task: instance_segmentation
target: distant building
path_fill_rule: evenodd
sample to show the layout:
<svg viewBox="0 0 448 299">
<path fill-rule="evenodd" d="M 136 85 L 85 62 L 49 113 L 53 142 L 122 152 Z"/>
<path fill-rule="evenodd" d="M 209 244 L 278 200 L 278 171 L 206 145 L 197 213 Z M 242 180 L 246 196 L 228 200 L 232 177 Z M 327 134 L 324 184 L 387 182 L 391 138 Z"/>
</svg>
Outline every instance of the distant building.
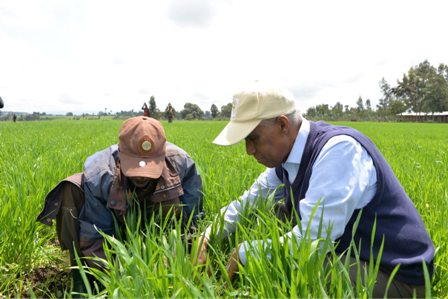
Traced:
<svg viewBox="0 0 448 299">
<path fill-rule="evenodd" d="M 445 112 L 433 112 L 435 113 L 430 112 L 426 113 L 422 112 L 421 113 L 409 112 L 405 112 L 395 115 L 399 118 L 404 122 L 427 122 L 444 123 L 448 123 L 448 111 L 443 111 Z"/>
</svg>

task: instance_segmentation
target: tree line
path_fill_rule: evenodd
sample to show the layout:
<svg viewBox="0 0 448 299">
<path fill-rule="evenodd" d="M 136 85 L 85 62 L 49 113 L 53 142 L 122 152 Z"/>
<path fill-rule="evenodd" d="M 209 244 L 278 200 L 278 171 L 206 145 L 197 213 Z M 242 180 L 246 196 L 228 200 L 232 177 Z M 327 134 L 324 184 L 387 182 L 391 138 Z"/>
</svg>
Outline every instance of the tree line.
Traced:
<svg viewBox="0 0 448 299">
<path fill-rule="evenodd" d="M 354 108 L 339 102 L 332 106 L 325 104 L 321 104 L 308 108 L 304 114 L 308 119 L 337 120 L 395 121 L 400 119 L 396 115 L 404 112 L 431 113 L 448 111 L 448 66 L 442 63 L 436 68 L 426 60 L 411 68 L 404 74 L 402 80 L 398 79 L 395 86 L 390 85 L 383 77 L 378 83 L 382 96 L 378 101 L 377 107 L 372 107 L 370 98 L 364 101 L 360 95 Z M 187 102 L 181 110 L 174 109 L 174 118 L 181 120 L 226 120 L 230 118 L 232 109 L 232 103 L 224 104 L 220 109 L 213 103 L 208 111 L 203 111 L 198 105 Z M 143 115 L 143 111 L 138 109 L 124 110 L 113 112 L 106 109 L 103 111 L 99 111 L 97 115 L 85 113 L 77 117 L 71 111 L 65 115 L 77 119 L 99 119 L 104 116 L 110 116 L 114 118 L 129 117 Z M 155 97 L 151 96 L 149 102 L 150 116 L 161 120 L 167 119 L 166 111 L 170 103 L 161 111 L 157 106 Z M 30 120 L 49 119 L 45 113 L 33 112 L 33 114 L 21 115 L 18 120 Z M 11 116 L 7 114 L 3 120 L 8 120 Z"/>
<path fill-rule="evenodd" d="M 441 63 L 437 68 L 433 66 L 426 60 L 425 61 L 409 69 L 408 72 L 403 74 L 403 78 L 397 80 L 396 86 L 391 86 L 383 77 L 378 83 L 382 94 L 375 109 L 371 106 L 370 99 L 363 100 L 360 95 L 354 108 L 338 102 L 333 106 L 326 104 L 317 105 L 306 110 L 305 117 L 312 119 L 335 120 L 369 120 L 373 121 L 382 120 L 396 120 L 400 118 L 396 115 L 404 112 L 427 113 L 431 113 L 448 111 L 448 65 Z"/>
</svg>

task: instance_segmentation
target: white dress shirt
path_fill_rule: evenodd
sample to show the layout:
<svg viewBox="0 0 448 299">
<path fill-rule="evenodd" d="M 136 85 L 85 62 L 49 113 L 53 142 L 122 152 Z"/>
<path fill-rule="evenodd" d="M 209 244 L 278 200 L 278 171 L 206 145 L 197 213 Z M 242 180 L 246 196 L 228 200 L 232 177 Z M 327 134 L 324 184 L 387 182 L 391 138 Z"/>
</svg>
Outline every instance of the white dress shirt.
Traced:
<svg viewBox="0 0 448 299">
<path fill-rule="evenodd" d="M 377 188 L 377 180 L 376 171 L 370 156 L 364 148 L 352 137 L 345 135 L 340 135 L 330 138 L 319 154 L 313 166 L 308 189 L 304 197 L 300 202 L 301 225 L 303 229 L 307 228 L 311 213 L 320 198 L 321 200 L 310 225 L 311 240 L 316 239 L 323 207 L 325 206 L 322 222 L 324 226 L 329 223 L 334 223 L 330 238 L 334 241 L 344 233 L 345 228 L 355 209 L 359 209 L 367 205 L 375 195 Z M 276 176 L 275 168 L 267 168 L 256 180 L 249 190 L 245 192 L 239 199 L 232 202 L 221 210 L 221 214 L 224 214 L 225 226 L 223 232 L 220 228 L 217 236 L 224 238 L 230 233 L 235 231 L 236 223 L 240 220 L 240 210 L 248 204 L 252 206 L 256 198 L 265 198 L 274 191 L 276 201 L 284 198 L 283 188 L 275 189 L 284 183 Z M 305 146 L 310 130 L 310 123 L 304 118 L 292 149 L 286 161 L 282 166 L 288 173 L 291 185 L 297 176 Z M 299 227 L 295 226 L 292 231 L 287 234 L 290 240 L 294 235 L 299 241 L 302 237 Z M 239 249 L 241 263 L 246 264 L 246 257 L 245 252 L 250 249 L 246 244 Z M 211 226 L 203 234 L 210 240 Z M 326 230 L 323 229 L 321 238 L 327 238 Z"/>
</svg>

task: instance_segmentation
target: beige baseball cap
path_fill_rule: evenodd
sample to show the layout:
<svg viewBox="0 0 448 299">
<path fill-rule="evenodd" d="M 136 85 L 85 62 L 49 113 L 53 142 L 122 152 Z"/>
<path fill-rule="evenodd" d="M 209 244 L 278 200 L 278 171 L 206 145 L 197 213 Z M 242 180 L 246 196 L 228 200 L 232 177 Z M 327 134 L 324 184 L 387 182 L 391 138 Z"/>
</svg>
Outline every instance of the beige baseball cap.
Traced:
<svg viewBox="0 0 448 299">
<path fill-rule="evenodd" d="M 212 143 L 225 146 L 234 145 L 248 136 L 259 124 L 262 120 L 277 117 L 277 116 L 289 114 L 296 111 L 295 102 L 292 93 L 274 84 L 257 80 L 246 88 L 238 91 L 234 93 L 232 103 L 232 109 L 230 121 L 220 134 L 216 138 Z"/>
<path fill-rule="evenodd" d="M 131 117 L 122 124 L 119 135 L 119 143 L 120 161 L 123 174 L 128 177 L 136 177 L 159 178 L 165 165 L 166 147 L 166 138 L 162 123 L 153 118 L 143 116 L 141 117 Z"/>
</svg>

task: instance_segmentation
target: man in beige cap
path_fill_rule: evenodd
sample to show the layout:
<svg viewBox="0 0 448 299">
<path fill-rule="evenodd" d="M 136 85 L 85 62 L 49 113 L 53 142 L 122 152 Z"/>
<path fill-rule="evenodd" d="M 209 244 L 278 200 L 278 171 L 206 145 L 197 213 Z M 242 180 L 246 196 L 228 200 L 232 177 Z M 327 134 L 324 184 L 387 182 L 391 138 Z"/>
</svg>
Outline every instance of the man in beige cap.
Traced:
<svg viewBox="0 0 448 299">
<path fill-rule="evenodd" d="M 225 223 L 222 228 L 218 219 L 216 238 L 221 239 L 235 231 L 243 207 L 252 206 L 256 198 L 264 198 L 273 193 L 275 200 L 286 199 L 283 208 L 286 215 L 293 215 L 293 223 L 301 222 L 301 227 L 305 229 L 310 225 L 309 233 L 312 240 L 318 239 L 319 223 L 324 225 L 333 224 L 330 237 L 337 245 L 336 252 L 341 255 L 350 246 L 354 224 L 363 208 L 354 238 L 355 244 L 362 244 L 358 249 L 361 260 L 369 262 L 371 251 L 376 261 L 384 237 L 385 245 L 380 263 L 380 269 L 373 293 L 373 297 L 384 297 L 389 276 L 396 267 L 400 265 L 388 292 L 388 297 L 412 297 L 414 289 L 418 297 L 425 297 L 424 286 L 425 282 L 422 261 L 425 262 L 431 276 L 433 272 L 434 247 L 423 222 L 414 205 L 398 181 L 387 162 L 372 142 L 366 136 L 351 128 L 331 125 L 323 122 L 314 122 L 304 119 L 295 108 L 295 100 L 290 92 L 274 85 L 256 81 L 246 88 L 236 92 L 233 97 L 233 107 L 230 122 L 214 141 L 215 144 L 229 146 L 245 140 L 246 152 L 268 168 L 258 178 L 249 190 L 220 211 Z M 239 266 L 246 266 L 247 255 L 257 248 L 259 242 L 267 249 L 267 258 L 271 258 L 269 239 L 267 245 L 264 241 L 243 242 L 234 251 L 227 268 L 229 277 L 233 278 Z M 204 264 L 207 258 L 206 254 L 212 230 L 210 225 L 198 242 L 197 264 Z M 295 224 L 291 231 L 281 238 L 281 242 L 302 242 L 302 232 Z M 350 276 L 356 285 L 357 266 L 351 268 Z M 373 239 L 372 234 L 375 219 L 379 219 Z M 327 231 L 325 226 L 321 238 L 327 238 Z M 318 207 L 312 219 L 311 215 L 314 207 Z M 351 264 L 356 263 L 355 257 L 351 257 Z M 360 263 L 368 269 L 368 264 Z"/>
<path fill-rule="evenodd" d="M 182 227 L 186 225 L 191 215 L 194 224 L 205 215 L 202 206 L 202 181 L 194 161 L 184 150 L 167 141 L 163 127 L 159 121 L 148 117 L 133 117 L 123 122 L 119 134 L 119 143 L 94 154 L 85 161 L 83 173 L 74 175 L 62 181 L 46 197 L 44 209 L 37 219 L 46 225 L 52 225 L 52 220 L 56 218 L 58 237 L 62 248 L 70 251 L 72 265 L 76 265 L 74 250 L 81 257 L 97 256 L 106 259 L 103 248 L 104 239 L 98 231 L 112 236 L 115 232 L 114 218 L 120 225 L 124 225 L 124 218 L 130 205 L 135 205 L 138 201 L 142 214 L 142 219 L 151 219 L 152 214 L 159 215 L 160 208 L 164 218 L 173 207 L 172 213 L 178 218 L 182 215 Z M 85 292 L 79 273 L 73 270 L 74 290 L 80 293 Z M 96 262 L 86 258 L 86 262 L 90 267 L 101 268 Z"/>
</svg>

